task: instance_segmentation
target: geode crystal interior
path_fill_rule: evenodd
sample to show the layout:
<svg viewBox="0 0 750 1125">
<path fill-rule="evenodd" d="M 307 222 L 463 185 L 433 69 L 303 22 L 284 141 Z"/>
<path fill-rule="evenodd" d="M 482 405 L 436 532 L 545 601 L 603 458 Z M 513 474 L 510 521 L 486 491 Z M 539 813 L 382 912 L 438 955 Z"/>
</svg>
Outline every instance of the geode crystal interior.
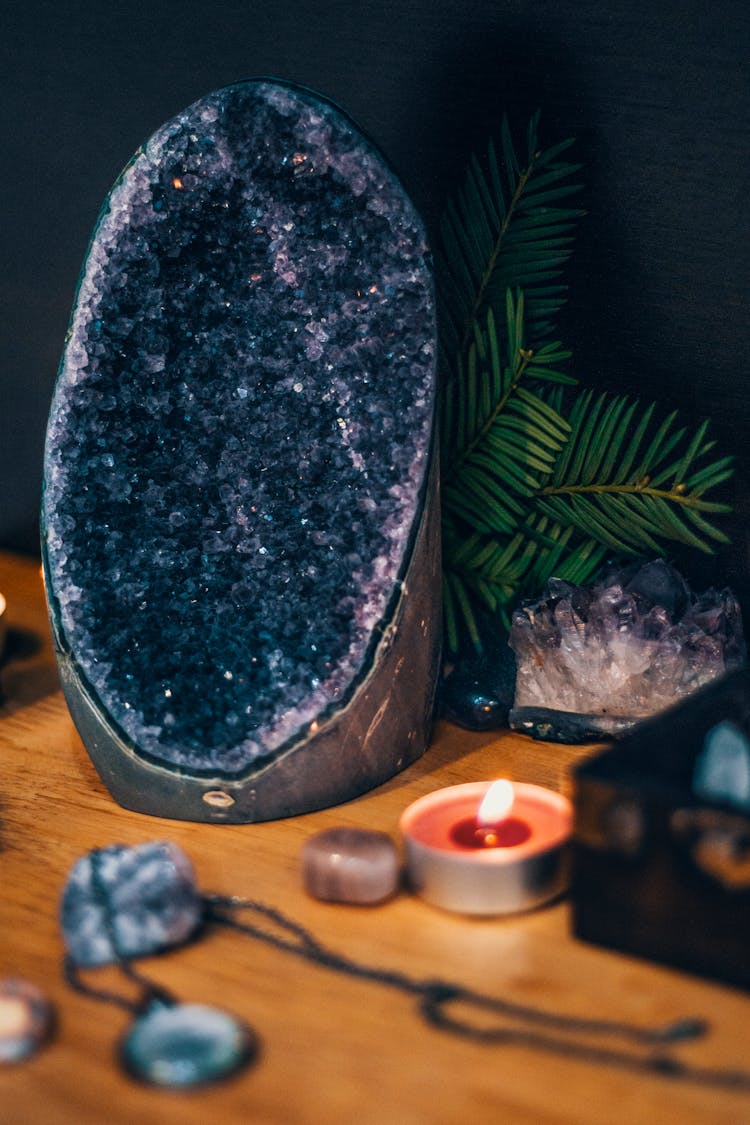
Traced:
<svg viewBox="0 0 750 1125">
<path fill-rule="evenodd" d="M 439 553 L 430 451 L 434 388 L 434 299 L 422 225 L 397 178 L 345 114 L 308 90 L 260 79 L 231 86 L 199 100 L 156 132 L 128 164 L 105 203 L 88 251 L 51 409 L 46 446 L 42 524 L 47 588 L 63 684 L 75 721 L 103 778 L 121 803 L 147 811 L 191 818 L 263 819 L 335 802 L 367 789 L 416 757 L 426 746 L 437 662 Z"/>
<path fill-rule="evenodd" d="M 746 653 L 739 605 L 729 589 L 694 594 L 677 571 L 663 559 L 622 568 L 606 568 L 593 584 L 577 587 L 552 578 L 541 600 L 524 604 L 514 613 L 509 641 L 518 662 L 514 705 L 510 713 L 510 726 L 538 738 L 572 742 L 615 734 L 676 703 L 700 687 L 743 663 Z"/>
</svg>

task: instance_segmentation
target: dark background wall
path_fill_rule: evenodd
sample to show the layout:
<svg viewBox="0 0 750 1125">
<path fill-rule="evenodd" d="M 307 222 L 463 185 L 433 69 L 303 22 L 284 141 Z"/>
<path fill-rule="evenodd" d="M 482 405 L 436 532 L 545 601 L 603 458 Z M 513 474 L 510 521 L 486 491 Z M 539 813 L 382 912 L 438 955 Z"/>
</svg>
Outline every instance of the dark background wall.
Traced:
<svg viewBox="0 0 750 1125">
<path fill-rule="evenodd" d="M 570 278 L 573 290 L 564 332 L 576 351 L 576 371 L 585 381 L 680 406 L 692 420 L 711 414 L 722 452 L 735 452 L 739 471 L 727 492 L 737 509 L 729 524 L 735 543 L 705 575 L 742 581 L 747 573 L 750 466 L 750 389 L 746 375 L 750 354 L 748 181 L 750 6 L 743 0 L 710 5 L 699 0 L 384 0 L 287 0 L 282 4 L 245 0 L 83 3 L 72 0 L 31 0 L 6 6 L 0 37 L 2 299 L 0 303 L 0 545 L 34 551 L 45 420 L 80 264 L 102 200 L 129 155 L 163 121 L 210 89 L 261 73 L 311 85 L 338 102 L 372 135 L 394 164 L 430 226 L 434 226 L 447 191 L 460 175 L 468 152 L 484 147 L 506 108 L 520 128 L 537 105 L 543 110 L 542 141 L 550 143 L 574 132 L 587 167 L 586 218 Z"/>
</svg>

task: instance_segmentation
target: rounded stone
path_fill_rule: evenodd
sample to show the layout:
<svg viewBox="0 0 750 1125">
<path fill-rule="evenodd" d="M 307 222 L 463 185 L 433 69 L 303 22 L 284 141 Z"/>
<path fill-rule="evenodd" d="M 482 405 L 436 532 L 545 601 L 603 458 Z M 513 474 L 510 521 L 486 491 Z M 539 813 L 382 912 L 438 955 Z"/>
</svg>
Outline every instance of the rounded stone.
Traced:
<svg viewBox="0 0 750 1125">
<path fill-rule="evenodd" d="M 400 865 L 396 846 L 387 834 L 371 830 L 341 827 L 325 830 L 309 838 L 302 850 L 302 871 L 305 888 L 311 896 L 324 901 L 369 905 L 380 903 L 391 897 L 396 892 L 400 878 Z"/>
<path fill-rule="evenodd" d="M 35 985 L 18 978 L 0 978 L 0 1063 L 16 1063 L 32 1056 L 50 1038 L 53 1022 L 52 1007 L 44 995 Z"/>
<path fill-rule="evenodd" d="M 456 655 L 447 661 L 441 689 L 442 716 L 466 729 L 478 731 L 497 729 L 508 725 L 508 713 L 513 701 L 516 673 L 515 657 L 507 642 L 507 636 L 501 627 L 489 619 L 483 623 L 482 652 L 477 652 L 472 643 L 465 643 Z"/>
<path fill-rule="evenodd" d="M 467 729 L 479 731 L 496 729 L 507 725 L 509 708 L 512 702 L 515 677 L 515 667 L 508 673 L 489 662 L 471 659 L 466 666 L 458 665 L 446 678 L 442 687 L 442 713 L 445 718 Z"/>
<path fill-rule="evenodd" d="M 214 1082 L 226 1077 L 253 1061 L 258 1052 L 258 1041 L 254 1032 L 243 1022 L 222 1010 L 199 1004 L 164 1005 L 156 1002 L 146 1013 L 135 1022 L 121 1043 L 121 1055 L 126 1069 L 133 1077 L 152 1085 L 177 1088 L 184 1088 Z"/>
</svg>

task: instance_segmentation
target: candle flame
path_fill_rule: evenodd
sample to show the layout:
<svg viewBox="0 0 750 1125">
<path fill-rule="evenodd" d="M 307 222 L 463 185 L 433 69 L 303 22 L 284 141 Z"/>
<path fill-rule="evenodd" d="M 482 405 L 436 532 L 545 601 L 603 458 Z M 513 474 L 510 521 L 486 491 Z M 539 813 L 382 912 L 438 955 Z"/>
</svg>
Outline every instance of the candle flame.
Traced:
<svg viewBox="0 0 750 1125">
<path fill-rule="evenodd" d="M 476 818 L 479 825 L 488 825 L 495 824 L 507 817 L 511 810 L 514 800 L 514 792 L 512 782 L 506 779 L 501 779 L 492 783 L 486 793 L 479 807 Z"/>
</svg>

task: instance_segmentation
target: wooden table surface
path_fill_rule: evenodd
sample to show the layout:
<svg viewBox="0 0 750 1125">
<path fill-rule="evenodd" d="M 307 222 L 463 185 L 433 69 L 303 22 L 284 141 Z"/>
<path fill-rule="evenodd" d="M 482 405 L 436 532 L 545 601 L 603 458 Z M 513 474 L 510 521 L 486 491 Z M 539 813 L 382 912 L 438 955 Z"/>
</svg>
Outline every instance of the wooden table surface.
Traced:
<svg viewBox="0 0 750 1125">
<path fill-rule="evenodd" d="M 528 1047 L 484 1045 L 458 1039 L 422 1023 L 411 998 L 379 984 L 349 979 L 230 932 L 213 932 L 191 947 L 142 963 L 144 970 L 184 1000 L 225 1006 L 252 1023 L 262 1040 L 262 1054 L 256 1066 L 222 1085 L 188 1093 L 158 1092 L 129 1081 L 115 1065 L 114 1045 L 129 1021 L 126 1012 L 72 992 L 61 980 L 62 945 L 57 923 L 57 900 L 74 859 L 93 846 L 168 838 L 183 846 L 195 864 L 201 889 L 253 897 L 284 909 L 332 947 L 351 957 L 421 978 L 447 977 L 515 1001 L 576 1015 L 658 1024 L 687 1014 L 708 1017 L 712 1026 L 709 1038 L 680 1048 L 681 1057 L 701 1066 L 749 1067 L 750 999 L 743 993 L 578 942 L 570 934 L 567 903 L 508 919 L 473 920 L 438 911 L 406 893 L 377 908 L 328 905 L 309 899 L 301 885 L 298 854 L 306 837 L 329 825 L 376 827 L 397 837 L 399 813 L 416 797 L 446 784 L 504 775 L 566 789 L 568 767 L 586 751 L 537 743 L 509 733 L 473 734 L 439 723 L 430 749 L 420 761 L 379 789 L 344 806 L 284 821 L 244 826 L 199 825 L 154 819 L 115 806 L 89 762 L 58 690 L 37 564 L 0 554 L 0 587 L 7 599 L 12 644 L 1 678 L 5 700 L 0 710 L 0 972 L 33 980 L 54 999 L 59 1023 L 56 1038 L 30 1062 L 0 1069 L 1 1125 L 128 1125 L 255 1122 L 272 1125 L 411 1125 L 500 1121 L 513 1125 L 582 1125 L 750 1122 L 750 1096 L 549 1054 Z M 94 983 L 120 984 L 106 969 Z"/>
</svg>

